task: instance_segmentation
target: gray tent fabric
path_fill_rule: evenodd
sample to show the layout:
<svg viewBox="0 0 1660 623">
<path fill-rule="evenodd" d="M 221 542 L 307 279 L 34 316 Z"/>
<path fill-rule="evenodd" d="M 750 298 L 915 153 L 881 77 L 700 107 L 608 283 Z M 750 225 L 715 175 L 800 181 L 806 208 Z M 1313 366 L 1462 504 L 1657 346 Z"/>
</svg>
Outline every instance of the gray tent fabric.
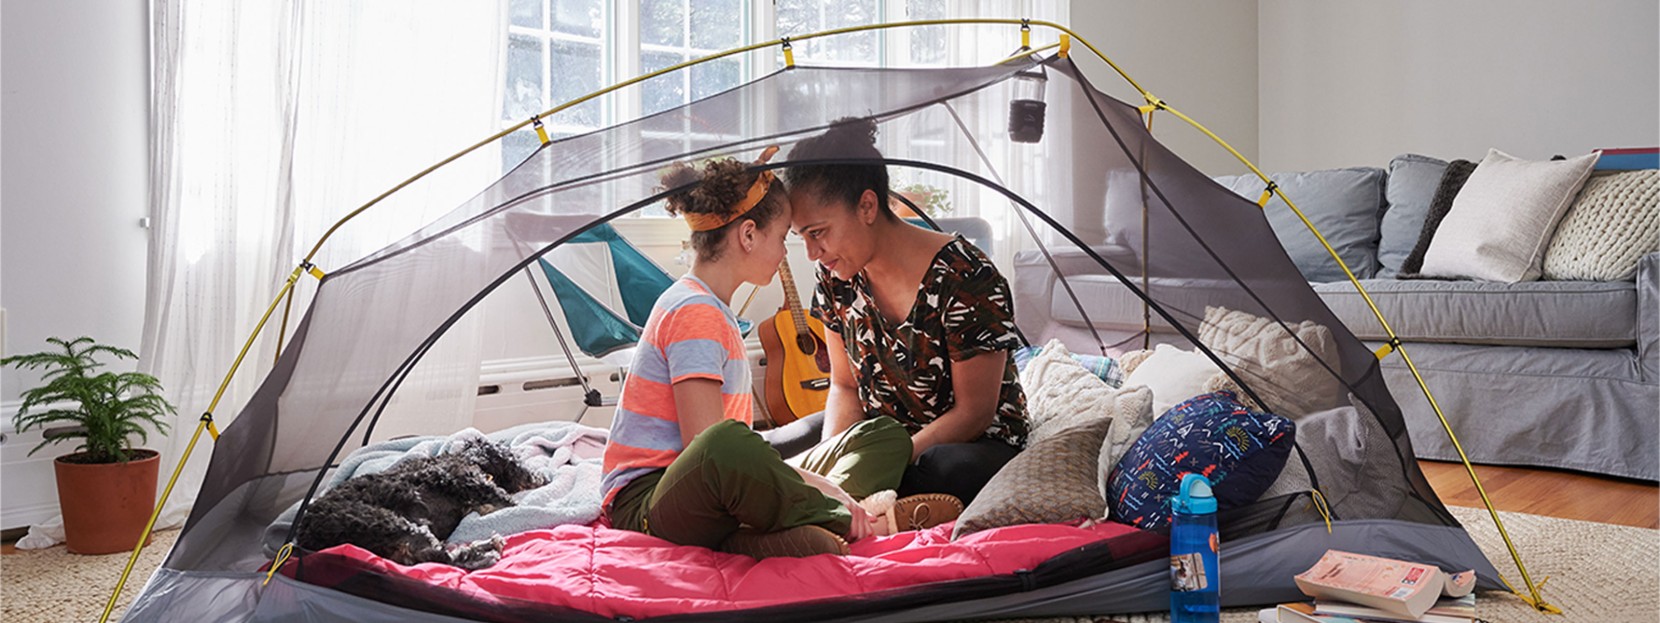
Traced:
<svg viewBox="0 0 1660 623">
<path fill-rule="evenodd" d="M 1335 455 L 1361 454 L 1368 473 L 1388 474 L 1391 499 L 1381 505 L 1362 488 L 1332 500 L 1332 535 L 1303 492 L 1294 490 L 1223 515 L 1223 600 L 1228 604 L 1263 603 L 1294 596 L 1292 578 L 1328 547 L 1431 562 L 1449 569 L 1475 569 L 1484 588 L 1499 588 L 1497 572 L 1434 494 L 1416 465 L 1407 431 L 1373 353 L 1338 321 L 1304 279 L 1256 205 L 1217 185 L 1151 138 L 1134 108 L 1090 86 L 1070 58 L 1033 58 L 991 67 L 908 69 L 794 67 L 675 109 L 545 145 L 477 196 L 405 239 L 327 275 L 277 366 L 213 447 L 210 467 L 190 518 L 170 555 L 136 600 L 125 621 L 451 620 L 422 605 L 462 598 L 440 590 L 372 600 L 305 583 L 305 552 L 296 552 L 297 580 L 280 574 L 266 585 L 261 534 L 284 509 L 315 494 L 317 485 L 346 454 L 367 444 L 381 420 L 398 416 L 391 399 L 447 328 L 540 257 L 598 224 L 660 202 L 656 171 L 672 161 L 733 155 L 748 162 L 761 148 L 777 144 L 785 155 L 796 141 L 822 133 L 837 118 L 857 116 L 876 120 L 889 169 L 942 173 L 1017 210 L 1058 247 L 1075 250 L 1137 293 L 1142 279 L 1205 283 L 1238 310 L 1294 325 L 1307 320 L 1329 327 L 1338 347 L 1324 361 L 1366 416 L 1344 421 L 1345 431 L 1303 443 L 1368 442 Z M 909 621 L 974 616 L 1080 615 L 1163 609 L 1168 597 L 1163 562 L 1114 561 L 1084 552 L 1052 561 L 1026 575 L 919 587 L 916 595 L 888 595 L 844 603 L 847 620 Z M 1012 141 L 1005 122 L 1016 73 L 1041 64 L 1047 76 L 1047 130 L 1036 144 Z M 1208 353 L 1196 336 L 1207 299 L 1156 288 L 1142 294 L 1173 337 Z M 675 620 L 814 619 L 811 611 L 690 613 Z M 1033 164 L 1034 175 L 1015 176 L 993 169 L 981 151 L 1013 155 Z M 697 127 L 697 140 L 660 140 Z M 550 613 L 547 620 L 583 620 L 581 613 Z M 1308 485 L 1321 485 L 1317 464 Z"/>
</svg>

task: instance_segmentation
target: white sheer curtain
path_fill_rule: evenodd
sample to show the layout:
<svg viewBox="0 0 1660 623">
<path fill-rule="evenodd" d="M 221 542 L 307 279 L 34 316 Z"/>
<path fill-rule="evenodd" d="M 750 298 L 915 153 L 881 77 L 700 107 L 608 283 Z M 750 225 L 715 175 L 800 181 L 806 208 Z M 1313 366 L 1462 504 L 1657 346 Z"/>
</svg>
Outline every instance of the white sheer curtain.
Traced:
<svg viewBox="0 0 1660 623">
<path fill-rule="evenodd" d="M 396 183 L 499 129 L 505 30 L 503 2 L 459 2 L 399 0 L 226 2 L 218 0 L 152 0 L 151 206 L 152 226 L 141 369 L 159 377 L 179 411 L 170 434 L 149 441 L 163 456 L 162 486 L 172 472 L 227 371 L 287 275 L 331 224 Z M 338 230 L 314 260 L 323 270 L 335 269 L 412 232 L 486 186 L 500 171 L 500 153 L 489 147 L 400 192 Z M 468 425 L 476 388 L 479 353 L 476 323 L 461 322 L 449 331 L 405 384 L 377 433 L 448 432 Z M 280 306 L 213 412 L 218 427 L 227 427 L 273 364 Z M 170 498 L 157 527 L 182 524 L 199 486 L 214 444 L 204 432 Z M 33 527 L 27 544 L 44 548 L 61 539 L 61 519 Z M 316 289 L 317 280 L 307 277 L 297 286 L 290 336 Z"/>
<path fill-rule="evenodd" d="M 1016 252 L 1033 246 L 1032 238 L 1007 198 L 989 188 L 959 180 L 950 182 L 957 202 L 973 208 L 973 214 L 991 223 L 996 240 L 992 259 L 1007 276 L 1012 276 L 1012 258 Z M 1016 53 L 1020 43 L 1018 26 L 998 25 L 953 26 L 946 31 L 951 63 L 958 65 L 986 65 L 1001 61 Z M 1069 26 L 1070 2 L 1063 0 L 954 0 L 948 4 L 951 18 L 998 18 L 1043 20 Z M 993 140 L 980 143 L 989 160 L 988 169 L 1007 186 L 1024 189 L 1026 180 L 1040 179 L 1046 159 L 1026 157 L 1021 146 L 1007 141 Z M 1001 127 L 1006 124 L 1008 108 L 999 107 L 957 110 L 971 126 Z M 1061 32 L 1047 27 L 1032 27 L 1031 41 L 1034 48 L 1057 42 Z M 966 152 L 976 147 L 967 143 L 967 137 L 954 133 L 950 148 Z M 1026 198 L 1046 208 L 1050 198 L 1028 194 Z M 1048 112 L 1050 119 L 1057 118 L 1059 111 L 1052 109 Z M 1040 233 L 1046 228 L 1042 223 L 1033 221 Z"/>
</svg>

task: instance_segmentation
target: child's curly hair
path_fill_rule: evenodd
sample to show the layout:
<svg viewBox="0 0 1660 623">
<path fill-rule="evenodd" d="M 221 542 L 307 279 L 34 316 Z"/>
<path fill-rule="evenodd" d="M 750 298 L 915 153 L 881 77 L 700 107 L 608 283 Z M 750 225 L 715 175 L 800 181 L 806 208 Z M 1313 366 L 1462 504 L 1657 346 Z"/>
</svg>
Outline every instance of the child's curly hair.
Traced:
<svg viewBox="0 0 1660 623">
<path fill-rule="evenodd" d="M 760 172 L 748 170 L 747 165 L 730 157 L 706 161 L 701 172 L 691 164 L 683 162 L 673 164 L 660 175 L 661 190 L 673 190 L 666 198 L 667 210 L 671 215 L 692 214 L 709 214 L 724 217 L 731 215 L 760 176 Z M 774 182 L 760 203 L 726 225 L 716 229 L 691 232 L 691 244 L 699 260 L 712 261 L 719 257 L 721 243 L 734 226 L 746 220 L 754 221 L 757 228 L 765 228 L 778 216 L 787 199 L 783 183 Z"/>
</svg>

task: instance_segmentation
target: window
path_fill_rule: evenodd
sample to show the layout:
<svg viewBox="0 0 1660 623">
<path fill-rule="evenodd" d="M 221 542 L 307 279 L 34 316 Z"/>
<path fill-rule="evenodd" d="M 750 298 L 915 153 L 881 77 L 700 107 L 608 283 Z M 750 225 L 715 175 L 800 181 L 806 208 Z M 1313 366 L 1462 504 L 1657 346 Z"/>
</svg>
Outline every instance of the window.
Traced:
<svg viewBox="0 0 1660 623">
<path fill-rule="evenodd" d="M 752 42 L 851 26 L 883 22 L 946 18 L 950 13 L 947 0 L 679 0 L 638 0 L 634 2 L 607 2 L 603 0 L 510 0 L 505 88 L 502 116 L 504 125 L 515 124 L 540 111 L 638 75 Z M 769 59 L 756 55 L 729 58 L 666 75 L 560 113 L 544 121 L 553 137 L 568 136 L 671 108 L 739 85 L 783 65 L 781 52 Z M 797 62 L 864 66 L 943 65 L 947 57 L 946 25 L 842 35 L 803 42 L 795 47 Z M 503 171 L 523 160 L 537 145 L 532 133 L 515 133 L 504 140 Z M 719 139 L 715 136 L 698 136 L 697 128 L 687 127 L 681 132 L 643 138 L 662 141 L 662 149 L 685 149 Z"/>
</svg>

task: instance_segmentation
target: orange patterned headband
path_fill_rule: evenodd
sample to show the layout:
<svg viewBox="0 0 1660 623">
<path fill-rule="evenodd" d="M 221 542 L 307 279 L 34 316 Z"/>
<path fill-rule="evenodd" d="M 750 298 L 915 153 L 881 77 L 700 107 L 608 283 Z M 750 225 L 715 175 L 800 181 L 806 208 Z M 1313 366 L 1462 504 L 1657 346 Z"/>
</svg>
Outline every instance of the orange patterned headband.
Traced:
<svg viewBox="0 0 1660 623">
<path fill-rule="evenodd" d="M 682 214 L 691 230 L 695 232 L 719 229 L 745 214 L 756 206 L 764 199 L 776 177 L 773 171 L 769 170 L 760 173 L 758 178 L 748 191 L 746 195 L 735 207 L 734 211 L 728 215 L 704 214 L 687 212 Z M 754 163 L 758 165 L 766 163 L 780 149 L 776 146 L 768 146 Z"/>
</svg>

